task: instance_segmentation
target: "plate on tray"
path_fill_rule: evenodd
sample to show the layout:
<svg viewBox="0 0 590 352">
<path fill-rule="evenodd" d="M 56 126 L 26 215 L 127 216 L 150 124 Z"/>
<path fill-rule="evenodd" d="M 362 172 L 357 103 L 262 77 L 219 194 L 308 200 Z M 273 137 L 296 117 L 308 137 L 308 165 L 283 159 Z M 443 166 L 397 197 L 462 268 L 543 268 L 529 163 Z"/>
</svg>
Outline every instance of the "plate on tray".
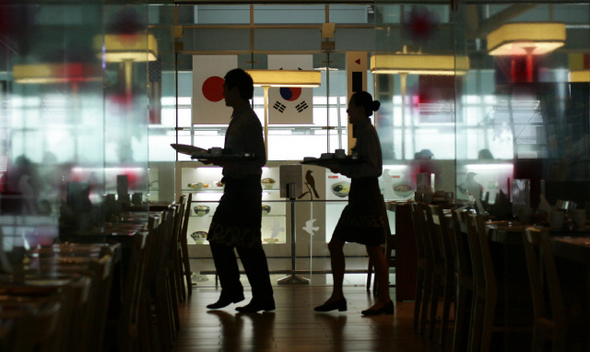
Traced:
<svg viewBox="0 0 590 352">
<path fill-rule="evenodd" d="M 330 165 L 352 165 L 364 163 L 366 161 L 359 159 L 350 157 L 342 158 L 321 158 L 305 157 L 303 161 L 299 162 L 302 164 L 305 164 L 321 166 Z"/>
<path fill-rule="evenodd" d="M 196 147 L 191 145 L 179 144 L 171 144 L 172 147 L 178 152 L 182 154 L 191 155 L 191 156 L 195 153 L 207 153 L 207 150 L 202 148 Z"/>
</svg>

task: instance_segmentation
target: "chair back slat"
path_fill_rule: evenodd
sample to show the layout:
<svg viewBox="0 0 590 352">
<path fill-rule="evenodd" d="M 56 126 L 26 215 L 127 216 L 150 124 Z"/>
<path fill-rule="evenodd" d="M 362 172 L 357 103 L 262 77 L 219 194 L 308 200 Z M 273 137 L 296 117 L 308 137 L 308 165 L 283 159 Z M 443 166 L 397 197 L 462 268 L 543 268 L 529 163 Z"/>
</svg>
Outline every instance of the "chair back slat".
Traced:
<svg viewBox="0 0 590 352">
<path fill-rule="evenodd" d="M 453 226 L 453 230 L 451 233 L 451 242 L 454 249 L 456 261 L 455 264 L 458 276 L 461 277 L 473 278 L 473 270 L 472 266 L 469 246 L 467 240 L 467 212 L 462 210 L 455 210 L 452 212 Z"/>
<path fill-rule="evenodd" d="M 180 249 L 182 265 L 184 276 L 186 283 L 187 289 L 189 296 L 192 295 L 192 274 L 190 266 L 189 254 L 188 249 L 188 241 L 187 237 L 188 233 L 188 226 L 191 212 L 192 200 L 192 193 L 189 193 L 186 204 L 185 211 L 182 228 L 180 236 Z"/>
<path fill-rule="evenodd" d="M 481 214 L 469 214 L 467 218 L 468 240 L 471 256 L 474 276 L 475 296 L 473 307 L 474 311 L 472 317 L 470 342 L 469 351 L 477 351 L 486 352 L 490 350 L 492 332 L 495 325 L 495 315 L 498 296 L 498 288 L 487 236 L 485 227 L 484 218 Z"/>
<path fill-rule="evenodd" d="M 455 305 L 455 322 L 453 334 L 453 341 L 452 352 L 459 352 L 468 351 L 471 344 L 470 339 L 470 326 L 472 323 L 472 319 L 474 296 L 474 290 L 473 271 L 472 264 L 468 242 L 467 225 L 467 221 L 468 211 L 456 209 L 452 211 L 453 230 L 450 232 L 451 242 L 454 249 L 455 259 L 457 295 Z"/>
<path fill-rule="evenodd" d="M 552 351 L 566 351 L 567 331 L 567 319 L 564 304 L 564 300 L 548 230 L 543 228 L 527 227 L 524 234 L 523 240 L 527 263 L 535 319 L 533 336 L 534 350 L 542 349 L 546 339 L 552 340 Z"/>
<path fill-rule="evenodd" d="M 417 250 L 417 255 L 418 259 L 424 258 L 425 254 L 423 234 L 421 213 L 420 204 L 416 202 L 410 203 L 413 226 L 415 235 L 416 246 Z"/>
<path fill-rule="evenodd" d="M 425 248 L 426 251 L 430 251 L 431 259 L 436 263 L 444 262 L 444 252 L 443 248 L 442 239 L 438 236 L 437 232 L 437 228 L 434 223 L 434 220 L 432 210 L 429 205 L 425 204 L 422 207 L 425 220 L 425 229 L 424 234 L 425 238 L 425 242 L 429 248 Z"/>
<path fill-rule="evenodd" d="M 433 233 L 437 240 L 439 247 L 440 255 L 445 264 L 447 272 L 454 272 L 455 268 L 455 254 L 452 245 L 450 231 L 450 219 L 446 218 L 442 207 L 435 205 L 429 205 L 430 211 L 432 218 Z"/>
</svg>

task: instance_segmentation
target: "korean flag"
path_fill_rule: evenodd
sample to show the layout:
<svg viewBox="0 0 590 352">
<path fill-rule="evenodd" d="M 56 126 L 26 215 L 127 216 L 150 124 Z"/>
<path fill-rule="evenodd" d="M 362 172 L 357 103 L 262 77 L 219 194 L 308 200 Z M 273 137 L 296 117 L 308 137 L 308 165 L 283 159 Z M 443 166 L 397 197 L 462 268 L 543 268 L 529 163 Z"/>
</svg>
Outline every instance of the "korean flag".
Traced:
<svg viewBox="0 0 590 352">
<path fill-rule="evenodd" d="M 313 88 L 285 87 L 269 88 L 269 122 L 272 124 L 313 124 Z M 274 70 L 284 69 L 285 70 L 309 70 L 313 69 L 313 55 L 268 55 L 268 68 Z"/>
</svg>

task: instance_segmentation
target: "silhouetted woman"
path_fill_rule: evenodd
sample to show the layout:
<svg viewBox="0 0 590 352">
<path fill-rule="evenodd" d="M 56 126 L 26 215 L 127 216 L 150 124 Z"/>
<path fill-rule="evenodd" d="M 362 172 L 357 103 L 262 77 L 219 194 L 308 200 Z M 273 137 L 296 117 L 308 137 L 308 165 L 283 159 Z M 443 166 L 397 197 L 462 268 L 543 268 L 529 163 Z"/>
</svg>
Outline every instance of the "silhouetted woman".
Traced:
<svg viewBox="0 0 590 352">
<path fill-rule="evenodd" d="M 382 154 L 378 135 L 369 117 L 380 108 L 380 103 L 373 100 L 371 95 L 364 91 L 352 94 L 347 111 L 357 139 L 356 144 L 352 151 L 364 163 L 353 165 L 329 166 L 331 170 L 351 178 L 351 185 L 349 195 L 349 202 L 342 213 L 329 244 L 334 285 L 332 295 L 323 305 L 316 307 L 315 311 L 325 312 L 333 310 L 346 311 L 347 304 L 343 291 L 343 283 L 345 268 L 345 259 L 343 249 L 345 242 L 353 242 L 365 245 L 371 261 L 375 266 L 375 273 L 378 286 L 378 299 L 372 307 L 361 312 L 365 315 L 393 314 L 394 306 L 389 294 L 389 280 L 388 265 L 381 246 L 385 241 L 388 232 L 385 207 L 378 183 L 378 178 L 382 173 Z"/>
</svg>

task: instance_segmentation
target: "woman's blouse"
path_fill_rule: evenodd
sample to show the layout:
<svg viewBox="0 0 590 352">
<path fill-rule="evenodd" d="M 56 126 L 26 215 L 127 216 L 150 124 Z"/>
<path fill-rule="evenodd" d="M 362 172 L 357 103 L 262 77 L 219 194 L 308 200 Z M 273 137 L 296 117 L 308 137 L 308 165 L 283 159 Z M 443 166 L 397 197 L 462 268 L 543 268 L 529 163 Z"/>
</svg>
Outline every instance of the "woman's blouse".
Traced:
<svg viewBox="0 0 590 352">
<path fill-rule="evenodd" d="M 353 165 L 342 165 L 340 168 L 340 173 L 350 178 L 377 177 L 381 176 L 382 172 L 382 152 L 378 136 L 376 131 L 369 118 L 361 125 L 355 126 L 357 139 L 355 147 L 352 148 L 353 155 L 357 154 L 359 159 L 365 161 L 364 163 Z"/>
</svg>

